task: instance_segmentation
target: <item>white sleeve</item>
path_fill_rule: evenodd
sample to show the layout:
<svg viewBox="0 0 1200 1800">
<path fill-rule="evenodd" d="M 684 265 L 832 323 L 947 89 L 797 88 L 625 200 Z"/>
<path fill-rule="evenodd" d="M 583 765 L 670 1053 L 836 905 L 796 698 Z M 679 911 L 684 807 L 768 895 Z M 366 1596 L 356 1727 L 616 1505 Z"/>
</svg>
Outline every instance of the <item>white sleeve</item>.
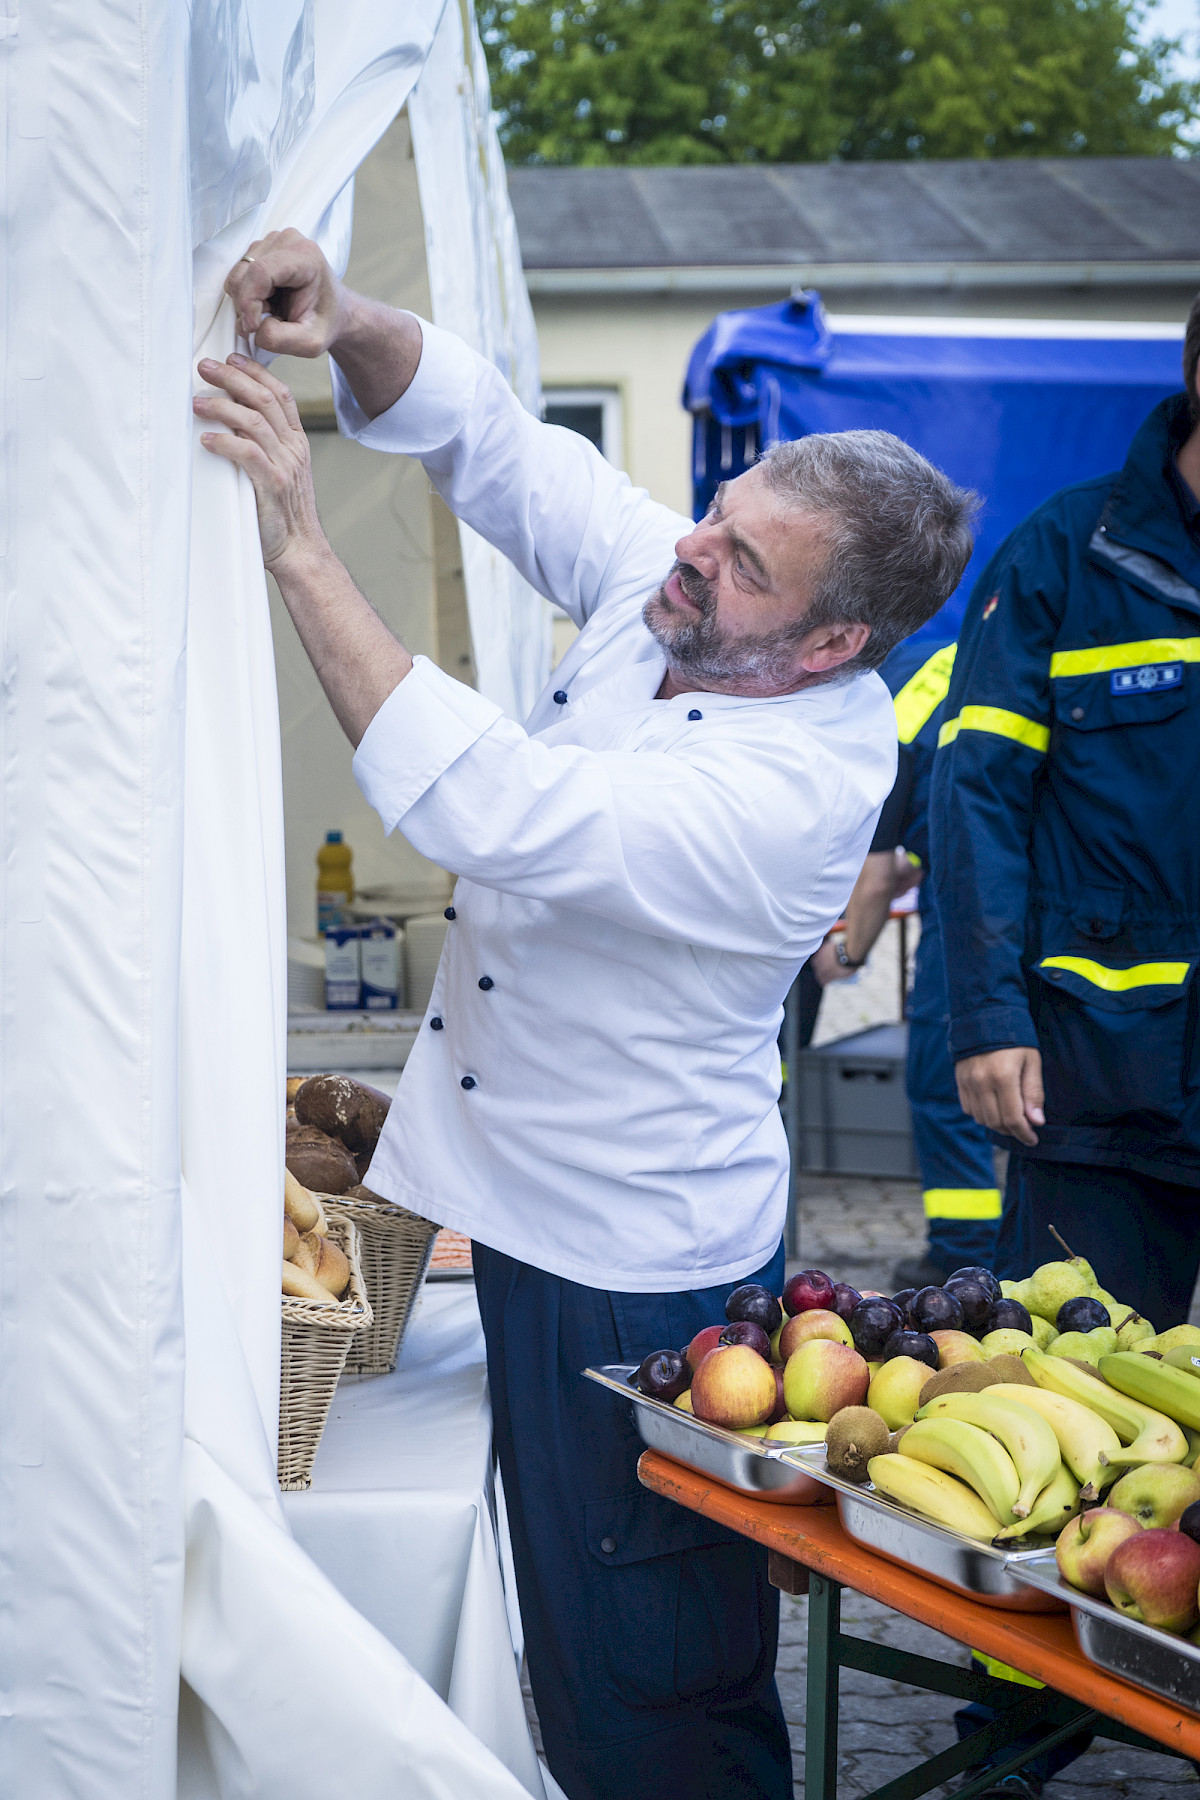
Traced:
<svg viewBox="0 0 1200 1800">
<path fill-rule="evenodd" d="M 369 725 L 354 759 L 355 778 L 389 832 L 397 826 L 422 854 L 481 885 L 539 901 L 577 907 L 654 936 L 725 951 L 768 955 L 793 940 L 825 866 L 839 797 L 826 760 L 804 781 L 793 752 L 696 736 L 695 744 L 664 752 L 598 751 L 534 740 L 480 696 L 420 657 Z"/>
<path fill-rule="evenodd" d="M 419 457 L 433 483 L 453 512 L 503 553 L 538 591 L 563 608 L 581 626 L 604 602 L 649 594 L 670 570 L 678 537 L 692 528 L 690 520 L 651 500 L 577 433 L 542 423 L 525 410 L 497 369 L 454 336 L 422 320 L 422 356 L 411 386 L 389 410 L 368 421 L 335 362 L 330 365 L 340 429 L 367 447 Z"/>
</svg>

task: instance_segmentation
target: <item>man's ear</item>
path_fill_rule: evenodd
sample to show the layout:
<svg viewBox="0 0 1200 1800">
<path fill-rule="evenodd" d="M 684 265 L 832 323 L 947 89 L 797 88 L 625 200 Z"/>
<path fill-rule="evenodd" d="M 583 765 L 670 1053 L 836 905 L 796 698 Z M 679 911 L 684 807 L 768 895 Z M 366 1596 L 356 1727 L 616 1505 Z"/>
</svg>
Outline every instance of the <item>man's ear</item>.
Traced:
<svg viewBox="0 0 1200 1800">
<path fill-rule="evenodd" d="M 870 627 L 861 623 L 844 623 L 818 629 L 803 647 L 800 665 L 807 673 L 816 674 L 828 672 L 860 655 L 871 635 Z"/>
</svg>

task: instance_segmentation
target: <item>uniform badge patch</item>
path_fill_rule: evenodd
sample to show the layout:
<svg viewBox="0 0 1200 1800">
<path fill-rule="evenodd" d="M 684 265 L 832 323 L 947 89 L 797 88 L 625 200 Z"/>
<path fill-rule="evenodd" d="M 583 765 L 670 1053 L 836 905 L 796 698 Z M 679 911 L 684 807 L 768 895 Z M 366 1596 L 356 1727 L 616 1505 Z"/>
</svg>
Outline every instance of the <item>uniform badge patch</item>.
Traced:
<svg viewBox="0 0 1200 1800">
<path fill-rule="evenodd" d="M 1110 679 L 1110 691 L 1114 696 L 1130 697 L 1159 692 L 1177 687 L 1183 683 L 1183 663 L 1177 662 L 1151 664 L 1112 672 Z"/>
<path fill-rule="evenodd" d="M 998 591 L 988 599 L 983 608 L 981 618 L 985 621 L 992 615 L 998 606 L 999 596 Z"/>
</svg>

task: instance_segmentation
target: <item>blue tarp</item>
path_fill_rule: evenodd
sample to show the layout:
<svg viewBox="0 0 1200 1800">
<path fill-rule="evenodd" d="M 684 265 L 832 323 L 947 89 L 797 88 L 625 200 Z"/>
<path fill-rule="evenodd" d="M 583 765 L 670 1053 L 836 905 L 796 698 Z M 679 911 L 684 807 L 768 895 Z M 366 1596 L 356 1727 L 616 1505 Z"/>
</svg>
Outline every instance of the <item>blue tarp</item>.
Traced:
<svg viewBox="0 0 1200 1800">
<path fill-rule="evenodd" d="M 894 432 L 983 499 L 974 554 L 958 591 L 917 637 L 955 636 L 972 583 L 1005 535 L 1049 495 L 1066 485 L 1119 469 L 1138 424 L 1159 400 L 1182 387 L 1179 340 L 1155 338 L 920 335 L 829 331 L 817 293 L 807 293 L 773 306 L 720 314 L 695 347 L 687 373 L 683 404 L 694 414 L 694 505 L 699 518 L 720 481 L 743 471 L 764 443 L 820 432 L 870 427 Z"/>
</svg>

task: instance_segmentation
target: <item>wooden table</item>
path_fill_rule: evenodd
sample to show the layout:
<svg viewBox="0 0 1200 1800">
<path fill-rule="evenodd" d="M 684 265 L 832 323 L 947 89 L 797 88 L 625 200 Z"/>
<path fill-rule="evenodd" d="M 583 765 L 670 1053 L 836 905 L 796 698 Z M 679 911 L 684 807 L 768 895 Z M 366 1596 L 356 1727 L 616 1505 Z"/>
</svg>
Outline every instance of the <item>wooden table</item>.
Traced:
<svg viewBox="0 0 1200 1800">
<path fill-rule="evenodd" d="M 771 1555 L 771 1580 L 786 1592 L 809 1594 L 805 1800 L 835 1800 L 837 1781 L 838 1675 L 843 1666 L 994 1708 L 1001 1715 L 993 1724 L 875 1791 L 867 1800 L 911 1800 L 1009 1745 L 1035 1724 L 1051 1730 L 1038 1749 L 1049 1749 L 1086 1727 L 1098 1735 L 1200 1761 L 1200 1719 L 1095 1667 L 1077 1649 L 1069 1615 L 1008 1612 L 961 1596 L 856 1544 L 842 1529 L 835 1507 L 784 1506 L 747 1497 L 649 1449 L 640 1458 L 638 1475 L 644 1486 L 765 1546 Z M 1044 1684 L 1034 1689 L 845 1635 L 840 1632 L 840 1592 L 844 1585 Z M 1001 1760 L 957 1789 L 954 1800 L 966 1800 L 1029 1760 L 1028 1749 Z"/>
</svg>

